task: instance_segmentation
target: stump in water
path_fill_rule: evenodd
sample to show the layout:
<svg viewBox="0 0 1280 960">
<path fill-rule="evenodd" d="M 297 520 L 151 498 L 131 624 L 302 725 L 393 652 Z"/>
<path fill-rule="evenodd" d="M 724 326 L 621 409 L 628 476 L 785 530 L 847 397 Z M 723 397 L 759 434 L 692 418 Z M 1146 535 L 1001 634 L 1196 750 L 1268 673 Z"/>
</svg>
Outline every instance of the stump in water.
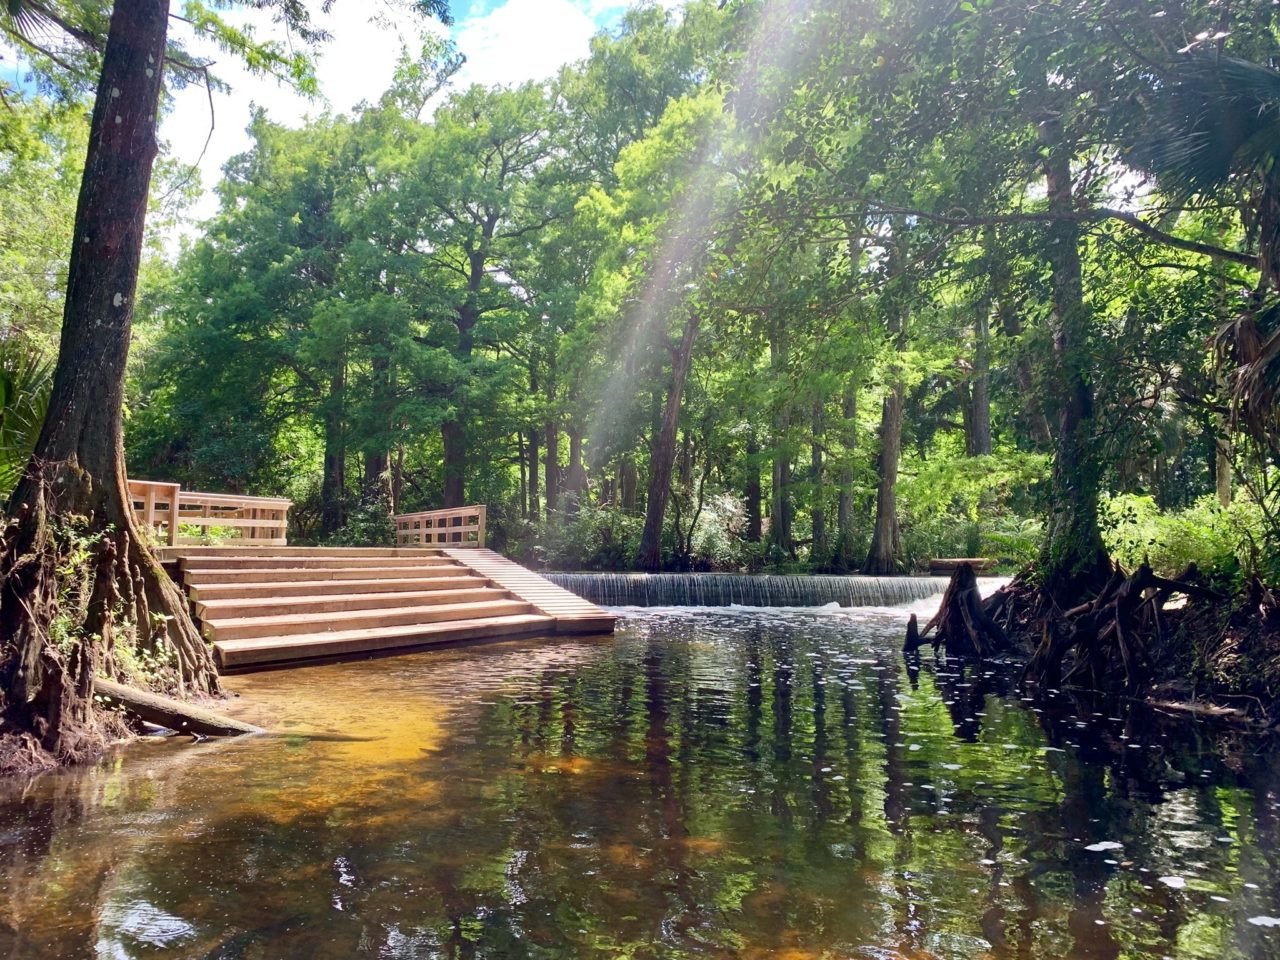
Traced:
<svg viewBox="0 0 1280 960">
<path fill-rule="evenodd" d="M 991 617 L 981 596 L 973 566 L 966 561 L 957 566 L 943 596 L 939 611 L 919 634 L 913 637 L 914 617 L 908 628 L 908 642 L 914 650 L 933 632 L 933 649 L 945 646 L 948 655 L 981 658 L 1000 652 L 1010 645 L 1003 627 Z"/>
</svg>

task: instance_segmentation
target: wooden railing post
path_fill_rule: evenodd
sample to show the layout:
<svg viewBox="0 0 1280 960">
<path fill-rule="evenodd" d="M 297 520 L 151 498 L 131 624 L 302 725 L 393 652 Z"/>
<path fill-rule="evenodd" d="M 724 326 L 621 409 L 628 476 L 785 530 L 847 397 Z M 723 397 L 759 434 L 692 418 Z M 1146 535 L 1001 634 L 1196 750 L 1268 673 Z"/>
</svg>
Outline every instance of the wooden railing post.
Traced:
<svg viewBox="0 0 1280 960">
<path fill-rule="evenodd" d="M 480 505 L 396 515 L 393 519 L 397 545 L 480 547 L 485 545 L 487 517 L 486 505 Z"/>
<path fill-rule="evenodd" d="M 232 528 L 236 534 L 228 539 L 234 544 L 261 546 L 287 546 L 287 516 L 292 503 L 284 498 L 251 497 L 193 492 L 183 492 L 178 484 L 129 480 L 129 492 L 139 522 L 157 534 L 162 523 L 167 525 L 167 543 L 171 546 L 187 543 L 207 542 L 209 529 L 219 527 Z M 181 537 L 180 527 L 184 522 L 199 529 L 198 536 Z M 160 501 L 168 501 L 167 511 L 158 507 Z"/>
</svg>

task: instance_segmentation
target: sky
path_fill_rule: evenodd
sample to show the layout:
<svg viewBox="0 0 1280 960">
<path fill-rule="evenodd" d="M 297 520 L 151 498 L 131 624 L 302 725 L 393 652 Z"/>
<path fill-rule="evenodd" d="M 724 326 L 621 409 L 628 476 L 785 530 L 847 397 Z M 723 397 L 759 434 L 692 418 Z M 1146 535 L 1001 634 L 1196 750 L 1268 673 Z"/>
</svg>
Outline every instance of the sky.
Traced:
<svg viewBox="0 0 1280 960">
<path fill-rule="evenodd" d="M 160 133 L 174 157 L 185 163 L 199 162 L 204 194 L 191 213 L 197 220 L 213 214 L 217 206 L 212 190 L 226 161 L 250 146 L 245 130 L 252 105 L 263 106 L 273 120 L 295 126 L 328 107 L 336 112 L 348 111 L 360 102 L 376 100 L 389 83 L 402 44 L 416 50 L 423 28 L 450 35 L 468 61 L 454 82 L 459 86 L 509 84 L 552 76 L 561 65 L 587 56 L 590 36 L 617 23 L 628 4 L 614 0 L 452 0 L 453 27 L 448 28 L 400 13 L 387 17 L 388 8 L 377 0 L 337 0 L 328 16 L 319 12 L 319 0 L 306 0 L 317 20 L 333 37 L 320 50 L 316 69 L 324 101 L 309 101 L 269 78 L 251 76 L 230 58 L 192 41 L 189 48 L 219 61 L 212 69 L 233 88 L 230 93 L 214 93 L 212 117 L 208 93 L 201 87 L 178 91 L 174 108 L 164 119 Z M 274 29 L 267 18 L 259 18 L 261 36 L 271 35 Z M 372 22 L 378 14 L 383 23 Z"/>
</svg>

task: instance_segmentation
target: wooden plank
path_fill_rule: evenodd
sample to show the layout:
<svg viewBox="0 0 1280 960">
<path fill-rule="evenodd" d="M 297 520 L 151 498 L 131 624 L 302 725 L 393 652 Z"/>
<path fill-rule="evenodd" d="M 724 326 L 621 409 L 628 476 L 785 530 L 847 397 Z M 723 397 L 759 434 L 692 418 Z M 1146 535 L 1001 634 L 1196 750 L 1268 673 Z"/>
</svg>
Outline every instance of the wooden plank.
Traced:
<svg viewBox="0 0 1280 960">
<path fill-rule="evenodd" d="M 223 545 L 205 545 L 187 546 L 176 549 L 162 547 L 157 549 L 163 560 L 177 560 L 183 557 L 230 557 L 241 556 L 274 557 L 441 557 L 440 549 L 428 547 L 392 547 L 380 548 L 358 547 L 347 548 L 287 546 L 283 547 L 260 548 L 232 543 Z"/>
<path fill-rule="evenodd" d="M 396 515 L 394 519 L 397 543 L 429 543 L 455 547 L 483 547 L 485 540 L 487 507 L 483 504 L 463 507 Z"/>
<path fill-rule="evenodd" d="M 419 625 L 431 623 L 523 614 L 533 612 L 532 605 L 521 600 L 493 599 L 474 603 L 460 603 L 374 610 L 360 610 L 328 614 L 322 619 L 327 632 L 355 629 L 372 629 L 382 627 Z M 298 634 L 315 634 L 317 625 L 317 617 L 306 614 L 206 620 L 202 623 L 203 634 L 213 641 L 258 638 L 276 638 Z"/>
<path fill-rule="evenodd" d="M 189 585 L 188 593 L 192 601 L 217 600 L 240 598 L 247 600 L 342 595 L 353 593 L 362 595 L 377 594 L 392 594 L 434 590 L 462 589 L 485 586 L 490 581 L 472 574 L 461 576 L 441 576 L 430 578 L 372 580 L 319 581 L 307 580 L 284 582 Z"/>
<path fill-rule="evenodd" d="M 286 599 L 278 596 L 251 598 L 240 596 L 218 600 L 196 600 L 195 605 L 198 616 L 206 620 L 225 620 L 268 615 L 273 616 L 296 614 L 324 614 L 461 603 L 471 603 L 508 598 L 507 592 L 490 586 L 476 578 L 477 586 L 449 589 L 372 593 L 346 593 L 339 595 L 304 595 Z"/>
<path fill-rule="evenodd" d="M 358 568 L 389 569 L 431 567 L 460 567 L 458 563 L 447 557 L 397 557 L 379 558 L 357 557 L 259 557 L 255 556 L 217 557 L 183 558 L 180 562 L 184 569 L 219 570 L 244 569 L 354 569 Z"/>
<path fill-rule="evenodd" d="M 443 575 L 465 572 L 465 568 L 458 566 L 442 567 L 420 567 L 385 570 L 367 568 L 317 569 L 257 569 L 215 570 L 187 569 L 183 574 L 185 582 L 196 585 L 210 584 L 286 582 L 303 580 L 331 580 L 396 579 L 429 577 L 436 571 L 443 571 Z"/>
<path fill-rule="evenodd" d="M 394 650 L 405 650 L 434 644 L 479 639 L 492 639 L 550 632 L 555 628 L 553 619 L 544 615 L 528 614 L 518 616 L 487 618 L 467 621 L 303 635 L 265 640 L 215 642 L 214 649 L 220 665 L 230 671 L 315 659 L 366 654 Z"/>
<path fill-rule="evenodd" d="M 445 549 L 445 554 L 519 598 L 528 601 L 540 612 L 556 618 L 558 633 L 563 619 L 565 632 L 612 632 L 617 619 L 596 605 L 585 600 L 491 550 L 483 548 Z"/>
</svg>

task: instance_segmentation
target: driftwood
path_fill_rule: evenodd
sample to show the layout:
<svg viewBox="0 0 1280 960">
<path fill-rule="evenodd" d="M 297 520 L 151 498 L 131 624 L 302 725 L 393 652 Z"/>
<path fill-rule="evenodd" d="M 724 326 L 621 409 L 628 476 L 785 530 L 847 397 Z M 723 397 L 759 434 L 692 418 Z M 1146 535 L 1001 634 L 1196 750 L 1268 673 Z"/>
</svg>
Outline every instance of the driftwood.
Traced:
<svg viewBox="0 0 1280 960">
<path fill-rule="evenodd" d="M 262 733 L 261 728 L 220 715 L 189 703 L 182 702 L 103 679 L 94 679 L 94 693 L 108 701 L 120 704 L 126 711 L 142 720 L 181 732 L 210 736 L 233 736 Z"/>
</svg>

